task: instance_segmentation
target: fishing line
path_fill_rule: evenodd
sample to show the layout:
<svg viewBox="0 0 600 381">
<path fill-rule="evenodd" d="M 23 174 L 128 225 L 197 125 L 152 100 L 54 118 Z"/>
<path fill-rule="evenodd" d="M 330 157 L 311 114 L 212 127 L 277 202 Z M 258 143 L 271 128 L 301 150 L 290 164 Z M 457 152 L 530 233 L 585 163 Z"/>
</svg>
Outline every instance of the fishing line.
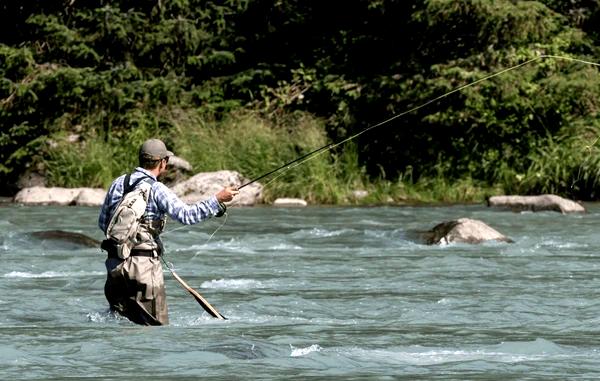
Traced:
<svg viewBox="0 0 600 381">
<path fill-rule="evenodd" d="M 311 160 L 328 151 L 357 138 L 369 131 L 387 124 L 401 117 L 426 107 L 451 95 L 506 73 L 544 59 L 550 59 L 570 61 L 600 67 L 599 63 L 589 61 L 576 58 L 556 55 L 541 55 L 539 56 L 496 72 L 469 83 L 465 84 L 434 98 L 366 128 L 336 143 L 329 143 L 305 154 L 272 170 L 261 175 L 243 184 L 237 188 L 239 190 L 273 174 L 278 174 L 264 184 L 264 187 L 275 181 L 289 171 Z M 227 214 L 225 214 L 225 220 L 210 236 L 205 244 L 209 242 L 214 236 L 225 224 L 227 220 Z M 162 233 L 167 234 L 186 227 L 187 226 L 181 226 Z M 591 149 L 600 138 L 600 136 L 595 142 L 585 148 Z M 235 201 L 229 206 L 235 206 Z"/>
<path fill-rule="evenodd" d="M 542 55 L 493 73 L 474 81 L 458 87 L 441 95 L 431 99 L 425 102 L 368 127 L 336 143 L 329 143 L 305 154 L 272 170 L 261 175 L 243 184 L 237 188 L 239 190 L 260 180 L 273 174 L 277 175 L 270 179 L 262 186 L 269 185 L 294 168 L 316 158 L 320 155 L 352 140 L 353 140 L 371 130 L 387 124 L 397 119 L 426 107 L 447 97 L 483 82 L 511 71 L 516 70 L 532 63 L 545 59 L 550 59 L 570 61 L 600 67 L 599 63 L 589 61 L 570 57 L 555 55 Z M 219 230 L 225 225 L 227 218 L 210 236 L 206 243 L 208 243 Z M 590 149 L 600 138 L 599 136 L 594 143 L 586 147 Z M 230 206 L 236 205 L 234 201 Z M 180 228 L 177 228 L 169 231 L 170 232 Z M 194 258 L 198 255 L 197 253 Z"/>
<path fill-rule="evenodd" d="M 272 174 L 279 172 L 279 174 L 267 182 L 265 186 L 274 181 L 290 170 L 306 162 L 315 158 L 324 153 L 358 137 L 371 130 L 389 123 L 394 120 L 423 108 L 442 99 L 480 83 L 530 64 L 537 61 L 548 58 L 576 62 L 600 67 L 598 63 L 570 57 L 554 55 L 541 55 L 521 63 L 499 71 L 464 85 L 458 87 L 441 95 L 380 122 L 364 129 L 355 134 L 336 143 L 330 143 L 312 151 L 271 171 L 260 176 L 240 186 L 239 190 L 255 182 Z"/>
<path fill-rule="evenodd" d="M 224 219 L 222 223 L 217 227 L 209 237 L 204 244 L 205 245 L 207 245 L 218 231 L 226 224 L 228 216 L 228 214 L 226 211 L 224 214 Z M 192 258 L 192 259 L 196 258 L 199 254 L 199 252 L 197 252 Z"/>
<path fill-rule="evenodd" d="M 456 88 L 441 95 L 380 122 L 366 128 L 336 143 L 330 143 L 316 149 L 241 185 L 236 189 L 240 190 L 247 186 L 273 174 L 277 174 L 265 184 L 265 186 L 273 182 L 292 169 L 315 158 L 324 153 L 358 137 L 371 130 L 387 124 L 394 120 L 423 108 L 444 98 L 480 83 L 538 61 L 547 58 L 577 62 L 599 67 L 600 64 L 593 62 L 570 57 L 551 55 L 541 55 L 521 63 L 491 74 L 479 79 Z M 197 301 L 208 313 L 217 318 L 222 319 L 226 319 L 198 293 L 188 285 L 174 272 L 173 265 L 169 263 L 161 256 L 163 262 L 179 283 L 195 297 Z M 206 243 L 208 243 L 219 230 L 224 226 L 227 221 L 227 213 L 225 213 L 225 219 L 221 225 L 211 234 Z M 594 144 L 598 141 L 599 137 L 594 143 L 589 146 L 590 151 Z M 176 228 L 169 231 L 172 232 L 180 228 Z M 197 253 L 193 258 L 199 254 Z"/>
<path fill-rule="evenodd" d="M 223 221 L 215 230 L 209 237 L 204 244 L 205 245 L 209 243 L 210 241 L 219 230 L 225 225 L 227 220 L 228 214 L 226 211 L 223 216 L 225 217 Z M 159 234 L 163 236 L 167 234 L 172 233 L 179 230 L 184 229 L 190 227 L 187 225 L 183 225 L 165 231 Z M 147 241 L 143 241 L 146 242 L 150 242 L 151 240 Z"/>
</svg>

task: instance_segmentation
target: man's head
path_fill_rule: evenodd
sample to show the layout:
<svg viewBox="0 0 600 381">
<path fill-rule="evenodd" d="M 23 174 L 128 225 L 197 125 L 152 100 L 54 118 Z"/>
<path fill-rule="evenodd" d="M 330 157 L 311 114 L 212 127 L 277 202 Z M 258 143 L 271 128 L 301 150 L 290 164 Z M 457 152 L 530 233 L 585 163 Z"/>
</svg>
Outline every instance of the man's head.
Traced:
<svg viewBox="0 0 600 381">
<path fill-rule="evenodd" d="M 139 163 L 142 168 L 149 169 L 153 169 L 157 167 L 164 159 L 166 167 L 169 157 L 175 155 L 170 151 L 168 151 L 165 145 L 161 140 L 157 139 L 149 139 L 144 142 L 140 148 L 139 153 Z"/>
</svg>

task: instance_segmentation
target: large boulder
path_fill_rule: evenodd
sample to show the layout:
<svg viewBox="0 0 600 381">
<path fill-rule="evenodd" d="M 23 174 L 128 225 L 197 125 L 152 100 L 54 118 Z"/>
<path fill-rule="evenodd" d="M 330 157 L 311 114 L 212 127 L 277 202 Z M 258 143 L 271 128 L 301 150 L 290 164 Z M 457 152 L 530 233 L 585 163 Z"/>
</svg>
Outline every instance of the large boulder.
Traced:
<svg viewBox="0 0 600 381">
<path fill-rule="evenodd" d="M 188 179 L 175 185 L 171 188 L 182 200 L 188 203 L 193 203 L 204 200 L 215 194 L 224 187 L 233 187 L 237 188 L 249 181 L 237 172 L 233 171 L 224 170 L 222 171 L 199 173 Z M 258 204 L 262 201 L 262 185 L 258 183 L 253 183 L 240 190 L 240 194 L 234 198 L 233 205 L 242 205 L 246 206 Z"/>
<path fill-rule="evenodd" d="M 192 175 L 192 167 L 190 163 L 186 160 L 180 157 L 176 156 L 170 156 L 168 164 L 168 171 L 161 175 L 159 180 L 169 187 L 171 187 L 178 183 L 183 181 L 188 178 Z"/>
<path fill-rule="evenodd" d="M 23 189 L 16 194 L 14 198 L 14 202 L 29 205 L 59 205 L 64 206 L 69 205 L 98 206 L 102 205 L 107 191 L 99 188 L 79 188 L 41 187 L 37 186 Z"/>
<path fill-rule="evenodd" d="M 107 193 L 105 190 L 98 188 L 81 188 L 81 190 L 75 197 L 70 205 L 87 206 L 101 206 L 103 203 Z"/>
<path fill-rule="evenodd" d="M 488 199 L 488 206 L 495 207 L 501 207 L 510 209 L 514 211 L 556 211 L 564 214 L 569 213 L 585 213 L 586 211 L 584 207 L 577 202 L 554 195 L 548 194 L 532 196 L 509 195 L 507 196 L 493 196 Z"/>
<path fill-rule="evenodd" d="M 476 244 L 491 240 L 495 241 L 512 243 L 513 241 L 481 221 L 467 218 L 460 218 L 460 219 L 444 222 L 437 225 L 431 230 L 425 233 L 425 240 L 427 244 L 435 244 L 442 245 L 452 243 L 463 243 Z"/>
</svg>

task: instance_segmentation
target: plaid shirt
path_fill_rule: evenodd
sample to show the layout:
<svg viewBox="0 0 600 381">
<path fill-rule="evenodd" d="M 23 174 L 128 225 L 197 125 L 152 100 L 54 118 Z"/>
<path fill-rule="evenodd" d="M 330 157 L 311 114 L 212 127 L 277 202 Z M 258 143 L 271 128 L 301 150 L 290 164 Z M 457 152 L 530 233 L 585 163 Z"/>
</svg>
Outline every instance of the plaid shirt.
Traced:
<svg viewBox="0 0 600 381">
<path fill-rule="evenodd" d="M 163 183 L 156 181 L 156 177 L 146 170 L 138 166 L 130 178 L 130 184 L 142 177 L 148 177 L 154 180 L 146 209 L 147 216 L 152 220 L 158 220 L 163 218 L 165 214 L 177 221 L 183 224 L 189 225 L 197 223 L 214 216 L 222 210 L 215 196 L 213 196 L 206 200 L 191 205 L 187 204 L 178 198 L 176 194 L 166 187 Z M 125 176 L 124 174 L 113 181 L 107 194 L 99 216 L 98 224 L 100 228 L 105 234 L 111 217 L 122 198 L 124 187 L 123 185 Z"/>
</svg>

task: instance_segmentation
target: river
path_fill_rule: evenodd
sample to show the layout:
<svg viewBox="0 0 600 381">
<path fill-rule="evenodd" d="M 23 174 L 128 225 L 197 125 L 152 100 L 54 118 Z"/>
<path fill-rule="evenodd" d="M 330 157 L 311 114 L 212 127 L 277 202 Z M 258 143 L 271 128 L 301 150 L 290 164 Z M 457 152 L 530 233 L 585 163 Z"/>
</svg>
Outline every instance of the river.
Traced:
<svg viewBox="0 0 600 381">
<path fill-rule="evenodd" d="M 600 287 L 600 205 L 587 204 L 587 215 L 562 215 L 552 212 L 522 213 L 494 210 L 478 205 L 355 208 L 347 207 L 269 208 L 231 208 L 227 217 L 184 228 L 170 221 L 165 234 L 166 256 L 180 276 L 229 319 L 222 322 L 210 317 L 180 285 L 165 271 L 171 324 L 164 327 L 141 327 L 108 313 L 103 291 L 105 272 L 100 250 L 33 238 L 30 232 L 59 229 L 102 239 L 96 224 L 98 209 L 79 207 L 29 207 L 3 203 L 0 212 L 0 380 L 80 379 L 91 380 L 209 379 L 214 380 L 250 379 L 429 380 L 588 380 L 600 378 L 600 307 L 598 291 Z M 515 243 L 456 244 L 444 246 L 426 246 L 416 239 L 418 231 L 429 230 L 437 223 L 461 217 L 478 218 L 513 239 Z"/>
</svg>

